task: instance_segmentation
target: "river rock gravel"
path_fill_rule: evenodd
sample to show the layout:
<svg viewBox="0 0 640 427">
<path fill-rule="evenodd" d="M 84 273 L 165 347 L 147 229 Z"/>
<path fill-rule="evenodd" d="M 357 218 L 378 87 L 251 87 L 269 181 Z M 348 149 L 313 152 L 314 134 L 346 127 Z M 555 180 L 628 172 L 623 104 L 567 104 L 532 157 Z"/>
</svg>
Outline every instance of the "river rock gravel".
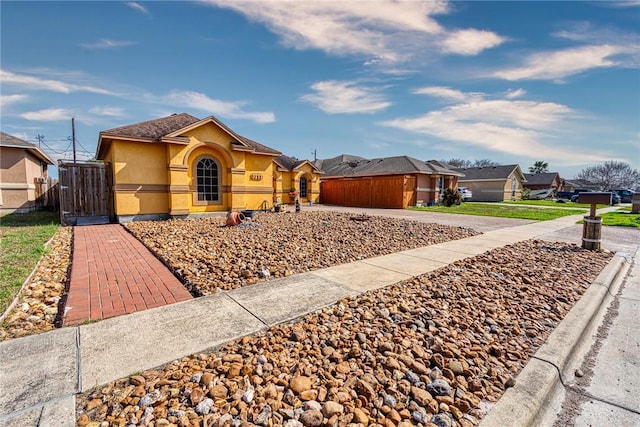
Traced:
<svg viewBox="0 0 640 427">
<path fill-rule="evenodd" d="M 292 323 L 278 325 L 256 334 L 235 340 L 210 353 L 188 356 L 163 366 L 103 385 L 77 396 L 77 425 L 82 426 L 270 426 L 275 425 L 298 426 L 476 426 L 484 413 L 483 407 L 499 398 L 506 388 L 514 385 L 517 374 L 611 258 L 611 254 L 586 251 L 574 245 L 534 241 L 522 242 L 459 261 L 427 274 L 343 300 Z"/>
<path fill-rule="evenodd" d="M 269 279 L 286 276 L 391 253 L 469 237 L 480 233 L 468 228 L 416 222 L 402 219 L 331 212 L 304 212 L 300 213 L 261 214 L 239 226 L 227 227 L 223 218 L 134 222 L 127 224 L 127 229 L 159 257 L 185 284 L 195 296 L 212 294 L 220 290 L 230 290 Z"/>
<path fill-rule="evenodd" d="M 32 274 L 19 294 L 17 303 L 7 314 L 0 325 L 0 341 L 47 331 L 55 328 L 61 299 L 64 293 L 71 260 L 72 227 L 59 227 L 47 246 L 45 253 L 38 263 Z"/>
</svg>

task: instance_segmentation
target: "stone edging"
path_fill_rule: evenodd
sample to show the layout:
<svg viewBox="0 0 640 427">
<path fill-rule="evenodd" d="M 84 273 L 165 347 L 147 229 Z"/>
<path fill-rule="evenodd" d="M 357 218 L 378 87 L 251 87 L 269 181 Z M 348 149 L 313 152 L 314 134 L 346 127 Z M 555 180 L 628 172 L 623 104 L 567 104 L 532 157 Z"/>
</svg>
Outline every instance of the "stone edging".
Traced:
<svg viewBox="0 0 640 427">
<path fill-rule="evenodd" d="M 517 377 L 515 386 L 507 390 L 481 421 L 480 427 L 501 427 L 506 425 L 514 427 L 531 427 L 546 424 L 559 408 L 561 401 L 552 406 L 564 392 L 563 382 L 573 379 L 574 372 L 589 349 L 594 335 L 610 303 L 614 298 L 629 268 L 629 263 L 622 254 L 616 254 L 552 333 L 544 344 L 540 347 Z"/>
</svg>

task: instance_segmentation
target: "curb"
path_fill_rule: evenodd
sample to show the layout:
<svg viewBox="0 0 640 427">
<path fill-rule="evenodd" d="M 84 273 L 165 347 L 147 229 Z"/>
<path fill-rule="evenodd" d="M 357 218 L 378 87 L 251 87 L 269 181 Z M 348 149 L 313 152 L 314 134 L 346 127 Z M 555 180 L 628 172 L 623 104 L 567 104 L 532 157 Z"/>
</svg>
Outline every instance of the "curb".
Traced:
<svg viewBox="0 0 640 427">
<path fill-rule="evenodd" d="M 563 382 L 573 378 L 574 372 L 590 348 L 593 336 L 626 275 L 630 265 L 623 254 L 617 253 L 601 272 L 545 342 L 532 357 L 517 377 L 515 386 L 507 390 L 481 421 L 479 427 L 501 427 L 507 425 L 513 427 L 530 427 L 544 425 L 559 409 L 562 399 L 555 399 L 564 392 Z"/>
</svg>

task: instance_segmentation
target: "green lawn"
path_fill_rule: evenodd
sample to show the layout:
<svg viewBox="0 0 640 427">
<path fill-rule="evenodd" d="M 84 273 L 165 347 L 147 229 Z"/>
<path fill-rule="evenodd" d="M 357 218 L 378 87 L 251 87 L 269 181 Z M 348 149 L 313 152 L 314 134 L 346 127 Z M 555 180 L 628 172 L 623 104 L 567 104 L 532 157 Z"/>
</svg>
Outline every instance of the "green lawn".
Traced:
<svg viewBox="0 0 640 427">
<path fill-rule="evenodd" d="M 409 209 L 433 212 L 450 213 L 471 215 L 501 217 L 521 219 L 537 220 L 541 221 L 550 220 L 569 215 L 584 214 L 585 209 L 566 209 L 540 208 L 524 206 L 499 204 L 495 203 L 463 203 L 460 205 L 448 207 L 443 206 L 423 207 L 413 207 Z"/>
<path fill-rule="evenodd" d="M 506 201 L 502 203 L 505 203 L 517 205 L 524 205 L 547 206 L 555 207 L 578 208 L 590 209 L 590 204 L 581 204 L 568 201 L 566 202 L 559 202 L 552 200 L 516 200 L 514 201 Z M 597 208 L 603 208 L 608 205 L 597 205 Z"/>
<path fill-rule="evenodd" d="M 0 217 L 0 313 L 4 312 L 45 251 L 44 245 L 55 233 L 59 225 L 59 216 L 57 212 L 43 211 L 24 214 L 9 214 Z"/>
<path fill-rule="evenodd" d="M 640 214 L 632 214 L 630 211 L 630 207 L 626 208 L 623 208 L 617 211 L 605 213 L 601 215 L 602 219 L 602 224 L 608 226 L 640 227 Z"/>
</svg>

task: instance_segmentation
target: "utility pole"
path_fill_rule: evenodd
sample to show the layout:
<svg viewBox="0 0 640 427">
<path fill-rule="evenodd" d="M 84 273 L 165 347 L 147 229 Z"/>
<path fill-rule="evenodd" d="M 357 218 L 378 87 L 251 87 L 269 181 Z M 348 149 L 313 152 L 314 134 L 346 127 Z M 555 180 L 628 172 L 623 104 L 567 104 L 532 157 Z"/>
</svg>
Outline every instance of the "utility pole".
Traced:
<svg viewBox="0 0 640 427">
<path fill-rule="evenodd" d="M 36 138 L 38 141 L 38 147 L 41 148 L 41 144 L 44 138 L 44 135 L 38 134 L 36 137 Z"/>
<path fill-rule="evenodd" d="M 314 151 L 312 153 L 314 157 L 314 163 L 317 159 L 317 149 L 314 149 Z"/>
<path fill-rule="evenodd" d="M 76 161 L 76 146 L 75 127 L 75 119 L 76 118 L 72 117 L 72 134 L 73 154 L 73 162 L 75 165 Z"/>
</svg>

